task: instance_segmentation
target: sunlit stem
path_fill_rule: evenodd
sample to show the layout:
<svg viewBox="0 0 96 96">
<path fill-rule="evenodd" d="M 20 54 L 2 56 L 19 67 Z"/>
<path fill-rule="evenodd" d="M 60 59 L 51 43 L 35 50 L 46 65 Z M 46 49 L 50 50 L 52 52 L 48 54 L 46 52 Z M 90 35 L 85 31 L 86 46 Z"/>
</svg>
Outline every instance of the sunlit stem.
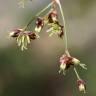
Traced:
<svg viewBox="0 0 96 96">
<path fill-rule="evenodd" d="M 55 2 L 53 1 L 50 3 L 43 9 L 39 12 L 33 17 L 32 18 L 28 23 L 23 29 L 26 30 L 29 25 L 30 25 L 33 20 L 44 12 Z"/>
<path fill-rule="evenodd" d="M 64 34 L 65 32 L 64 36 L 65 48 L 65 52 L 67 50 L 68 52 L 68 41 L 67 43 L 68 40 L 67 35 L 66 24 L 64 14 L 60 1 L 61 0 L 55 0 L 56 2 L 59 6 L 61 14 L 63 20 L 64 30 Z"/>
<path fill-rule="evenodd" d="M 80 77 L 75 67 L 74 66 L 74 71 L 78 79 L 79 81 L 80 79 Z"/>
</svg>

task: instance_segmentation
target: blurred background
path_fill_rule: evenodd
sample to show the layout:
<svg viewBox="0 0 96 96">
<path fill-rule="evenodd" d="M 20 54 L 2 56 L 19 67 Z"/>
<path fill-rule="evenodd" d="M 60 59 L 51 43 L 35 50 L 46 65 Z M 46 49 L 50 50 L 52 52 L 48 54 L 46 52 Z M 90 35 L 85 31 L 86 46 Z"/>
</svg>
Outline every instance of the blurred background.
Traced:
<svg viewBox="0 0 96 96">
<path fill-rule="evenodd" d="M 82 79 L 84 79 L 86 82 L 87 93 L 84 95 L 78 91 L 77 85 L 76 82 L 76 77 L 72 68 L 68 71 L 66 76 L 63 76 L 58 74 L 59 66 L 59 58 L 64 52 L 64 42 L 56 36 L 51 37 L 48 37 L 48 32 L 47 34 L 44 28 L 44 30 L 40 36 L 41 36 L 41 38 L 32 42 L 31 45 L 28 46 L 28 50 L 26 50 L 22 52 L 18 47 L 15 40 L 11 38 L 8 37 L 9 32 L 15 28 L 21 28 L 29 21 L 31 16 L 33 16 L 39 11 L 45 7 L 52 0 L 33 0 L 33 2 L 28 1 L 25 5 L 25 8 L 19 8 L 18 5 L 19 0 L 0 0 L 0 96 L 96 96 L 96 60 L 96 27 L 96 0 L 61 0 L 64 11 L 67 24 L 68 40 L 70 54 L 75 57 L 80 59 L 82 63 L 88 64 L 87 65 L 88 70 L 83 70 L 80 68 L 78 68 L 78 71 Z M 30 28 L 31 28 L 35 25 L 31 25 Z"/>
</svg>

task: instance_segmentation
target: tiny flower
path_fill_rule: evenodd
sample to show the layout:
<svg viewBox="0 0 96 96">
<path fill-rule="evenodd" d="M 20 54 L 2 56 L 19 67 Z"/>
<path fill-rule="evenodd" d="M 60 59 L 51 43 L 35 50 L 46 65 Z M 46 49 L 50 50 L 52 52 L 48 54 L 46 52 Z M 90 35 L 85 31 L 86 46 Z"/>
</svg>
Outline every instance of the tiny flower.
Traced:
<svg viewBox="0 0 96 96">
<path fill-rule="evenodd" d="M 18 37 L 19 34 L 21 34 L 19 33 L 23 31 L 23 29 L 16 29 L 11 32 L 9 34 L 10 37 Z"/>
<path fill-rule="evenodd" d="M 33 32 L 27 31 L 23 31 L 25 32 L 20 33 L 18 37 L 17 36 L 17 40 L 18 46 L 20 46 L 22 51 L 25 49 L 27 49 L 27 45 L 32 41 L 30 40 L 33 40 L 37 38 L 37 35 Z"/>
<path fill-rule="evenodd" d="M 36 32 L 40 32 L 42 29 L 44 25 L 44 22 L 42 18 L 40 17 L 38 17 L 36 21 L 36 25 L 35 30 Z"/>
<path fill-rule="evenodd" d="M 18 46 L 20 46 L 22 51 L 25 49 L 27 49 L 27 45 L 32 41 L 30 40 L 34 40 L 38 38 L 39 36 L 34 32 L 29 31 L 25 31 L 22 29 L 16 29 L 9 34 L 9 35 L 14 38 L 16 38 Z"/>
<path fill-rule="evenodd" d="M 61 63 L 60 66 L 60 68 L 59 73 L 63 72 L 63 75 L 65 75 L 65 71 L 67 66 L 65 63 Z"/>
<path fill-rule="evenodd" d="M 28 35 L 30 39 L 34 40 L 40 37 L 34 32 L 28 32 Z"/>
<path fill-rule="evenodd" d="M 64 26 L 60 25 L 57 21 L 57 23 L 53 23 L 49 24 L 50 28 L 46 31 L 51 33 L 49 35 L 50 37 L 54 34 L 58 35 L 61 39 L 62 38 L 64 34 L 63 27 Z"/>
<path fill-rule="evenodd" d="M 67 54 L 65 54 L 61 56 L 60 59 L 60 68 L 59 73 L 63 72 L 64 74 L 66 70 L 70 68 L 71 65 L 75 66 L 74 67 L 78 65 L 82 67 L 83 69 L 87 69 L 85 64 L 79 63 L 81 62 L 77 59 Z"/>
<path fill-rule="evenodd" d="M 27 46 L 30 42 L 30 37 L 28 36 L 29 35 L 24 32 L 20 34 L 19 35 L 17 38 L 17 42 L 18 46 L 20 46 L 22 51 L 25 49 L 27 49 Z"/>
<path fill-rule="evenodd" d="M 82 67 L 83 69 L 87 69 L 86 66 L 86 64 L 83 64 L 80 62 L 81 61 L 73 57 L 72 62 L 74 65 L 78 65 Z"/>
<path fill-rule="evenodd" d="M 50 23 L 54 23 L 58 21 L 58 18 L 57 11 L 53 9 L 52 8 L 48 15 L 48 22 Z"/>
<path fill-rule="evenodd" d="M 75 58 L 72 59 L 73 64 L 78 65 L 80 62 L 81 61 Z"/>
<path fill-rule="evenodd" d="M 59 37 L 62 38 L 64 34 L 63 26 L 59 25 L 62 26 L 60 28 L 60 32 L 58 34 Z"/>
<path fill-rule="evenodd" d="M 60 58 L 60 68 L 59 73 L 63 72 L 64 75 L 65 73 L 65 71 L 70 68 L 71 65 L 74 65 L 70 62 L 72 62 L 72 57 L 70 57 L 64 54 L 64 56 L 63 54 Z"/>
<path fill-rule="evenodd" d="M 79 91 L 82 92 L 86 93 L 86 86 L 84 81 L 80 79 L 81 80 L 77 80 L 77 83 Z"/>
</svg>

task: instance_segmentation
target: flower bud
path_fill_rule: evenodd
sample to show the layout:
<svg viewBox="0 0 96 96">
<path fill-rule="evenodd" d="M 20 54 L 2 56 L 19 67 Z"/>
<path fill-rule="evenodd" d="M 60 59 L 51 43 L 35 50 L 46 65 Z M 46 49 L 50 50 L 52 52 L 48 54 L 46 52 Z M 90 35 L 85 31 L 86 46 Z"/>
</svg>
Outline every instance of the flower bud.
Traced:
<svg viewBox="0 0 96 96">
<path fill-rule="evenodd" d="M 40 32 L 42 29 L 44 25 L 44 22 L 42 18 L 40 17 L 38 17 L 36 21 L 36 25 L 35 30 L 36 32 Z"/>
<path fill-rule="evenodd" d="M 60 63 L 62 63 L 71 64 L 72 60 L 72 57 L 70 57 L 66 55 L 62 55 L 60 58 Z"/>
<path fill-rule="evenodd" d="M 60 32 L 59 30 L 58 35 L 61 39 L 62 38 L 64 34 L 63 28 L 64 27 L 60 25 Z"/>
<path fill-rule="evenodd" d="M 85 89 L 86 85 L 85 87 L 85 82 L 82 80 L 77 80 L 77 84 L 80 92 L 82 92 L 86 93 L 86 87 Z"/>
<path fill-rule="evenodd" d="M 71 67 L 69 66 L 74 65 L 70 62 L 72 62 L 72 57 L 68 57 L 67 55 L 62 55 L 60 58 L 60 69 L 59 73 L 62 71 L 64 74 L 64 71 L 68 69 L 69 68 Z"/>
<path fill-rule="evenodd" d="M 53 9 L 52 8 L 48 15 L 48 19 L 49 23 L 53 23 L 58 21 L 57 18 L 58 20 L 57 11 Z"/>
<path fill-rule="evenodd" d="M 32 32 L 29 32 L 28 35 L 30 39 L 35 40 L 37 37 L 36 33 Z"/>
<path fill-rule="evenodd" d="M 61 71 L 62 70 L 65 70 L 66 68 L 66 64 L 64 63 L 63 62 L 60 66 Z"/>
<path fill-rule="evenodd" d="M 54 34 L 58 35 L 58 37 L 62 38 L 64 34 L 63 26 L 58 23 L 60 22 L 55 22 L 57 23 L 49 23 L 49 29 L 46 31 L 51 33 L 48 35 L 51 36 Z"/>
<path fill-rule="evenodd" d="M 60 74 L 62 70 L 63 74 L 65 74 L 66 66 L 65 62 L 64 64 L 63 62 L 61 65 L 60 63 L 60 68 L 59 72 Z"/>
</svg>

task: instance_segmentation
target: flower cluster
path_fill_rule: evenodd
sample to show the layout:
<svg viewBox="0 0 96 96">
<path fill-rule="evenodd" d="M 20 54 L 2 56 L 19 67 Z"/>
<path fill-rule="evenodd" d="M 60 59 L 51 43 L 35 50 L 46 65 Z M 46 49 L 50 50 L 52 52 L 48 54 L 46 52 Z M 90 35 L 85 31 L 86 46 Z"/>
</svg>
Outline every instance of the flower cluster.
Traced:
<svg viewBox="0 0 96 96">
<path fill-rule="evenodd" d="M 53 36 L 51 35 L 56 34 L 58 37 L 63 38 L 64 32 L 64 28 L 60 23 L 58 17 L 57 11 L 56 8 L 51 7 L 52 5 L 53 7 L 53 2 L 51 3 L 37 14 L 36 15 L 36 16 L 32 18 L 24 28 L 20 29 L 19 28 L 15 30 L 14 30 L 10 33 L 10 37 L 16 38 L 18 45 L 19 46 L 21 47 L 21 50 L 27 49 L 27 45 L 31 43 L 29 42 L 33 39 L 38 39 L 36 38 L 41 37 L 39 35 L 42 30 L 45 26 L 45 25 L 49 27 L 48 28 L 46 32 L 50 32 L 49 36 Z M 31 24 L 34 19 L 35 21 L 35 26 L 34 31 L 27 31 L 28 26 Z M 40 16 L 45 10 L 49 8 L 50 7 L 50 11 L 49 9 L 48 13 L 41 17 Z M 21 5 L 23 2 L 23 5 L 25 1 L 23 0 L 21 0 Z"/>
<path fill-rule="evenodd" d="M 47 20 L 48 24 L 49 28 L 48 28 L 47 32 L 50 32 L 49 36 L 53 36 L 51 35 L 56 34 L 61 38 L 62 38 L 64 34 L 63 26 L 61 25 L 60 24 L 58 18 L 57 10 L 53 9 L 51 9 L 48 14 L 47 18 L 48 22 Z"/>
<path fill-rule="evenodd" d="M 77 59 L 74 57 L 66 55 L 68 54 L 63 54 L 60 58 L 59 62 L 60 60 L 60 69 L 59 73 L 63 72 L 65 75 L 65 71 L 69 69 L 71 66 L 75 66 L 79 65 L 80 66 L 84 69 L 87 69 L 85 64 L 83 64 Z"/>
<path fill-rule="evenodd" d="M 87 69 L 85 64 L 83 64 L 79 61 L 81 60 L 79 60 L 74 57 L 70 56 L 69 52 L 67 52 L 61 56 L 59 61 L 60 63 L 60 68 L 59 73 L 61 73 L 61 72 L 65 75 L 66 72 L 71 66 L 75 68 L 74 69 L 75 72 L 78 80 L 77 79 L 77 83 L 79 91 L 83 91 L 85 94 L 86 90 L 85 92 L 86 89 L 85 86 L 85 82 L 82 80 L 77 72 L 76 68 L 74 67 L 78 66 L 82 67 L 83 69 Z"/>
<path fill-rule="evenodd" d="M 30 40 L 34 40 L 38 38 L 38 35 L 34 32 L 29 31 L 25 31 L 22 29 L 15 29 L 14 31 L 10 32 L 9 36 L 10 34 L 10 37 L 16 38 L 18 46 L 20 46 L 22 51 L 25 49 L 27 49 L 27 45 L 32 41 Z"/>
<path fill-rule="evenodd" d="M 63 72 L 64 76 L 65 75 L 65 71 L 71 67 L 72 66 L 73 66 L 72 60 L 73 58 L 69 56 L 68 56 L 65 54 L 61 56 L 60 59 L 60 68 L 59 73 Z"/>
<path fill-rule="evenodd" d="M 52 8 L 51 10 L 50 8 L 50 10 L 47 15 L 46 15 L 43 17 L 38 17 L 36 21 L 36 25 L 35 30 L 37 32 L 41 32 L 42 28 L 46 25 L 48 26 L 47 32 L 50 32 L 49 36 L 52 36 L 54 34 L 58 35 L 60 38 L 63 38 L 64 32 L 63 31 L 63 27 L 64 26 L 60 25 L 58 18 L 57 10 Z"/>
<path fill-rule="evenodd" d="M 44 9 L 39 12 L 33 17 L 32 18 L 25 27 L 21 29 L 19 28 L 14 30 L 9 34 L 11 38 L 12 37 L 15 38 L 17 42 L 18 46 L 20 46 L 22 51 L 25 49 L 27 49 L 28 44 L 30 44 L 32 40 L 34 40 L 40 37 L 39 35 L 45 26 L 47 26 L 46 32 L 50 34 L 49 35 L 50 37 L 54 35 L 54 34 L 58 36 L 58 37 L 62 39 L 64 36 L 65 48 L 65 53 L 61 56 L 59 61 L 60 63 L 60 68 L 59 73 L 63 73 L 65 76 L 66 71 L 70 69 L 70 67 L 73 67 L 75 73 L 77 77 L 77 83 L 79 91 L 81 91 L 85 93 L 86 88 L 85 83 L 80 77 L 77 71 L 76 67 L 79 66 L 83 68 L 83 69 L 87 69 L 85 64 L 83 64 L 76 58 L 70 55 L 69 52 L 67 42 L 68 44 L 67 39 L 67 35 L 65 19 L 62 7 L 60 1 L 61 0 L 51 0 L 53 1 L 44 8 Z M 29 27 L 29 26 L 33 21 L 34 19 L 35 21 L 35 26 L 34 30 L 31 31 L 27 30 Z M 63 23 L 63 26 L 59 20 L 59 16 L 60 17 L 56 8 L 56 5 L 58 5 L 58 7 L 59 7 Z M 24 8 L 24 4 L 26 0 L 20 0 L 19 5 Z M 47 14 L 42 14 L 42 13 L 46 11 L 49 7 L 50 8 L 48 12 L 47 13 Z M 41 13 L 43 16 L 41 17 L 40 18 Z"/>
</svg>

